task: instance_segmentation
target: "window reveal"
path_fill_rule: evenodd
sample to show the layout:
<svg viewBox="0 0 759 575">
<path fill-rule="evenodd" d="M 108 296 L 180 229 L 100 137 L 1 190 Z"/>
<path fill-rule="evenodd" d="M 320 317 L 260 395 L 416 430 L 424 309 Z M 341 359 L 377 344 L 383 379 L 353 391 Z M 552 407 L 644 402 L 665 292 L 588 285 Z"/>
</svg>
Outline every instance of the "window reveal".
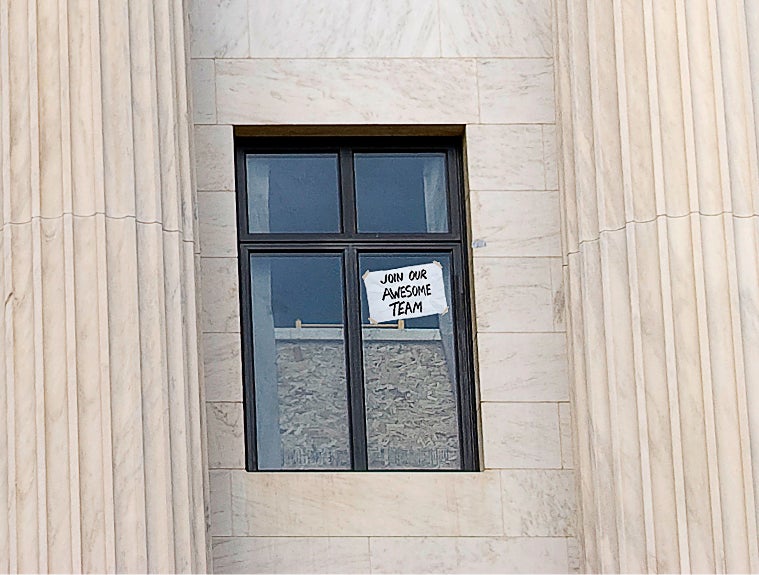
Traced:
<svg viewBox="0 0 759 575">
<path fill-rule="evenodd" d="M 336 138 L 329 139 L 251 138 L 237 140 L 238 214 L 246 426 L 247 470 L 381 470 L 386 469 L 475 470 L 477 465 L 471 358 L 471 339 L 458 142 L 446 139 Z M 367 273 L 435 263 L 439 268 L 446 313 L 415 317 L 413 305 L 378 323 L 370 315 L 363 277 Z M 407 285 L 387 286 L 397 299 Z"/>
</svg>

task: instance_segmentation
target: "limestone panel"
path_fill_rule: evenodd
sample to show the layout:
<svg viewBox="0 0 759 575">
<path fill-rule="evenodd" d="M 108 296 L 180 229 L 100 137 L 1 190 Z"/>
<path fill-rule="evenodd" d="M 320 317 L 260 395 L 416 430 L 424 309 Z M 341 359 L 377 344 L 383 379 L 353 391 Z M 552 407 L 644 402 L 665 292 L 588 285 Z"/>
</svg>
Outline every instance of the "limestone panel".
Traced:
<svg viewBox="0 0 759 575">
<path fill-rule="evenodd" d="M 192 58 L 240 58 L 249 56 L 248 0 L 190 0 L 189 5 L 190 39 L 190 51 Z"/>
<path fill-rule="evenodd" d="M 226 470 L 209 470 L 210 511 L 209 521 L 210 527 L 210 535 L 215 536 L 226 536 L 231 535 L 232 529 L 231 514 L 232 516 L 231 497 L 231 485 L 230 472 Z"/>
<path fill-rule="evenodd" d="M 550 262 L 550 258 L 474 258 L 474 285 L 477 331 L 488 333 L 497 332 L 554 332 L 553 303 Z"/>
<path fill-rule="evenodd" d="M 231 192 L 197 192 L 198 213 L 201 250 L 203 257 L 237 257 L 237 245 L 236 194 Z"/>
<path fill-rule="evenodd" d="M 552 301 L 552 310 L 554 331 L 566 331 L 566 313 L 565 309 L 566 301 L 564 281 L 564 267 L 561 258 L 557 258 L 552 257 L 549 261 L 551 279 Z"/>
<path fill-rule="evenodd" d="M 239 333 L 240 327 L 238 285 L 238 263 L 236 258 L 201 258 L 202 288 L 202 319 L 201 323 L 203 332 Z"/>
<path fill-rule="evenodd" d="M 268 59 L 264 60 L 234 60 L 216 61 L 218 122 L 234 124 L 458 124 L 478 121 L 475 64 L 473 60 L 453 59 Z"/>
<path fill-rule="evenodd" d="M 520 124 L 537 123 L 553 123 L 555 119 L 555 104 L 552 61 L 548 58 L 534 59 L 525 58 L 515 59 L 502 58 L 478 60 L 477 65 L 480 111 L 480 122 L 485 123 L 500 124 L 516 123 Z"/>
<path fill-rule="evenodd" d="M 437 2 L 433 0 L 383 0 L 368 2 L 355 2 L 351 0 L 333 0 L 327 4 L 305 0 L 287 0 L 275 3 L 256 1 L 250 3 L 250 57 L 255 58 L 364 58 L 431 57 L 440 56 L 440 34 Z"/>
<path fill-rule="evenodd" d="M 582 554 L 582 547 L 578 537 L 567 538 L 568 556 L 568 573 L 582 573 L 582 567 L 583 563 Z"/>
<path fill-rule="evenodd" d="M 435 538 L 423 537 L 413 538 L 389 537 L 385 538 L 371 537 L 370 541 L 372 573 L 566 573 L 568 569 L 566 539 L 558 537 L 522 538 L 489 538 L 477 537 L 457 538 L 443 537 Z"/>
<path fill-rule="evenodd" d="M 549 57 L 552 53 L 551 6 L 550 0 L 516 0 L 505 2 L 494 0 L 440 0 L 442 55 L 459 57 L 466 56 L 491 57 Z"/>
<path fill-rule="evenodd" d="M 214 61 L 211 59 L 194 59 L 190 61 L 192 88 L 193 120 L 195 124 L 214 124 L 216 120 L 215 81 L 215 74 Z"/>
<path fill-rule="evenodd" d="M 547 190 L 559 190 L 557 160 L 557 142 L 556 127 L 552 124 L 542 126 L 543 136 L 544 160 L 545 178 L 546 182 L 545 186 Z"/>
<path fill-rule="evenodd" d="M 560 256 L 560 210 L 558 192 L 526 192 L 472 191 L 470 195 L 471 231 L 473 239 L 485 242 L 474 253 L 475 257 L 493 256 L 504 257 Z"/>
<path fill-rule="evenodd" d="M 558 405 L 550 403 L 483 403 L 481 407 L 484 465 L 486 469 L 541 468 L 561 468 L 561 454 L 559 436 Z"/>
<path fill-rule="evenodd" d="M 574 470 L 511 470 L 501 472 L 504 525 L 504 535 L 509 536 L 570 536 L 575 534 L 575 510 L 576 502 Z"/>
<path fill-rule="evenodd" d="M 226 190 L 230 191 L 235 189 L 234 156 L 234 145 L 231 126 L 212 125 L 196 125 L 194 132 L 194 144 L 196 179 L 197 190 L 220 191 Z"/>
<path fill-rule="evenodd" d="M 206 406 L 208 437 L 208 464 L 210 469 L 242 469 L 245 465 L 245 454 L 243 414 L 242 403 L 208 402 Z"/>
<path fill-rule="evenodd" d="M 237 536 L 367 536 L 371 535 L 486 536 L 500 535 L 502 531 L 500 485 L 497 473 L 447 473 L 443 472 L 349 473 L 320 474 L 308 473 L 246 473 L 241 471 L 232 473 L 233 533 Z"/>
<path fill-rule="evenodd" d="M 213 564 L 215 573 L 370 573 L 369 544 L 367 537 L 215 537 L 213 541 Z"/>
<path fill-rule="evenodd" d="M 203 359 L 205 394 L 206 401 L 241 402 L 243 390 L 241 356 L 241 344 L 240 335 L 236 333 L 206 333 L 202 335 L 203 347 Z"/>
<path fill-rule="evenodd" d="M 569 393 L 566 363 L 566 350 L 564 333 L 480 333 L 477 338 L 478 352 L 480 399 L 484 401 L 542 402 L 549 401 L 568 401 Z"/>
<path fill-rule="evenodd" d="M 544 163 L 542 131 L 541 126 L 479 125 L 467 126 L 466 137 L 469 188 L 473 190 L 546 190 Z"/>
<path fill-rule="evenodd" d="M 569 403 L 559 403 L 559 416 L 561 440 L 562 467 L 569 469 L 574 468 L 574 453 L 571 419 L 571 407 Z"/>
</svg>

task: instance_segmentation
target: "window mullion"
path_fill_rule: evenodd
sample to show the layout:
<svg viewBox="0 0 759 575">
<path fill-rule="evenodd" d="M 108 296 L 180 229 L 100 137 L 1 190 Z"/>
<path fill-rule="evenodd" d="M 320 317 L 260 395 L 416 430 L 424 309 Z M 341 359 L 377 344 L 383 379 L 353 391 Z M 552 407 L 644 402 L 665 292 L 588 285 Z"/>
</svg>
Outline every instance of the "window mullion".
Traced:
<svg viewBox="0 0 759 575">
<path fill-rule="evenodd" d="M 464 310 L 469 309 L 470 304 L 463 281 L 467 274 L 464 251 L 459 246 L 452 250 L 452 295 L 453 307 L 451 311 L 453 314 L 457 363 L 457 375 L 459 400 L 457 405 L 459 422 L 461 462 L 464 470 L 476 470 L 478 465 L 477 442 L 476 404 L 473 392 L 473 372 L 471 342 L 471 329 Z"/>
<path fill-rule="evenodd" d="M 363 359 L 361 322 L 360 297 L 358 270 L 358 257 L 356 248 L 351 246 L 346 249 L 345 264 L 345 287 L 347 312 L 346 323 L 346 334 L 348 374 L 348 383 L 353 469 L 361 471 L 368 469 L 367 456 L 366 417 L 363 370 Z"/>
<path fill-rule="evenodd" d="M 355 194 L 352 149 L 345 147 L 341 147 L 339 151 L 340 181 L 341 208 L 342 214 L 342 233 L 352 236 L 356 234 L 357 225 L 356 220 Z"/>
<path fill-rule="evenodd" d="M 239 246 L 238 257 L 240 280 L 241 327 L 242 347 L 241 351 L 244 381 L 243 390 L 244 428 L 246 440 L 246 454 L 245 458 L 247 471 L 257 471 L 257 446 L 255 412 L 255 394 L 252 345 L 253 332 L 251 308 L 252 306 L 250 274 L 250 253 L 245 246 Z"/>
</svg>

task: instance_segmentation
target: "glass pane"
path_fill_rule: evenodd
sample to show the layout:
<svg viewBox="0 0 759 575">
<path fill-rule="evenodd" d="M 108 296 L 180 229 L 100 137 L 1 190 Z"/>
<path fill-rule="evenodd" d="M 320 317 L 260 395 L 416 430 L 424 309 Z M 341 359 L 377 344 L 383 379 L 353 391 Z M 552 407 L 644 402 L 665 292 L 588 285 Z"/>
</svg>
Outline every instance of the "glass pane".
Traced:
<svg viewBox="0 0 759 575">
<path fill-rule="evenodd" d="M 370 469 L 460 469 L 459 431 L 457 410 L 458 402 L 455 347 L 453 335 L 452 312 L 402 320 L 395 323 L 369 324 L 368 306 L 365 289 L 362 284 L 362 324 L 364 372 L 367 419 L 368 464 Z M 369 254 L 360 256 L 360 272 L 386 270 L 438 261 L 442 266 L 443 280 L 447 303 L 451 305 L 450 255 L 445 253 L 420 254 Z"/>
<path fill-rule="evenodd" d="M 433 232 L 443 233 L 448 231 L 448 215 L 446 185 L 446 158 L 444 153 L 361 153 L 354 156 L 358 232 L 388 233 Z"/>
<path fill-rule="evenodd" d="M 342 256 L 318 255 L 253 254 L 250 259 L 252 304 L 253 352 L 258 465 L 260 469 L 349 469 L 351 465 L 345 363 Z"/>
<path fill-rule="evenodd" d="M 340 232 L 340 221 L 338 171 L 338 154 L 257 154 L 247 156 L 247 179 L 249 232 L 254 233 L 275 233 Z"/>
</svg>

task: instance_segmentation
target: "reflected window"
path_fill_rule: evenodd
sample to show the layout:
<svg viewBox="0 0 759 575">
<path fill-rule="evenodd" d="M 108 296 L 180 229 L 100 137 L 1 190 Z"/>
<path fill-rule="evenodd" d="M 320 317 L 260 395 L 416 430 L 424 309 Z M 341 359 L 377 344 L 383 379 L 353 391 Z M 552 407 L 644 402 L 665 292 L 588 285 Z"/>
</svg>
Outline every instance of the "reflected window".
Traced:
<svg viewBox="0 0 759 575">
<path fill-rule="evenodd" d="M 358 153 L 354 156 L 358 228 L 359 232 L 392 233 L 440 233 L 448 231 L 448 217 L 446 183 L 446 156 L 442 153 Z"/>
<path fill-rule="evenodd" d="M 275 233 L 338 232 L 340 228 L 340 216 L 338 174 L 338 158 L 336 153 L 316 154 L 251 154 L 246 157 L 248 229 L 252 233 Z"/>
<path fill-rule="evenodd" d="M 248 470 L 478 470 L 475 416 L 465 227 L 461 217 L 460 142 L 454 139 L 408 138 L 250 139 L 237 140 L 242 186 L 238 194 L 244 386 L 246 433 L 246 465 Z"/>
</svg>

